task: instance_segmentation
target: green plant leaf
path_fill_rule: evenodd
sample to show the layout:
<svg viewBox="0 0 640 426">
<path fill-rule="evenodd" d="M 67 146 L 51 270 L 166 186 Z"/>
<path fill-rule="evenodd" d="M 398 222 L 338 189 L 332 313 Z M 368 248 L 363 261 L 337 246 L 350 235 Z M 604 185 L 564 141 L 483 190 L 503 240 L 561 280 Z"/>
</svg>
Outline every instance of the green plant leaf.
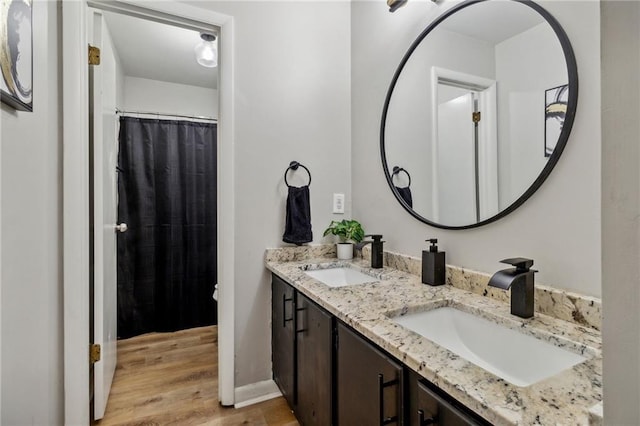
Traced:
<svg viewBox="0 0 640 426">
<path fill-rule="evenodd" d="M 340 221 L 331 221 L 330 225 L 324 232 L 324 236 L 331 234 L 339 237 L 341 241 L 352 241 L 357 243 L 363 240 L 365 233 L 360 223 L 355 220 L 344 220 Z"/>
</svg>

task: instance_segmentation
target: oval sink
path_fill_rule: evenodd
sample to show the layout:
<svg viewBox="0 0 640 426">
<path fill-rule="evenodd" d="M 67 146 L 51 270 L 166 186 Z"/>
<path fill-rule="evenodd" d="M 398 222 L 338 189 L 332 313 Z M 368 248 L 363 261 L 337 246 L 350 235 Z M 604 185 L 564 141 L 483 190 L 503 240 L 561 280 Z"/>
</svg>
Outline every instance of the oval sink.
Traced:
<svg viewBox="0 0 640 426">
<path fill-rule="evenodd" d="M 361 284 L 379 281 L 379 278 L 371 276 L 349 267 L 333 267 L 335 268 L 330 268 L 305 271 L 305 274 L 331 287 L 338 287 L 350 285 Z"/>
<path fill-rule="evenodd" d="M 451 307 L 441 307 L 432 310 L 404 315 L 392 318 L 394 322 L 428 339 L 480 367 L 517 386 L 525 387 L 555 375 L 588 359 L 587 358 L 533 337 L 518 332 L 488 320 Z"/>
</svg>

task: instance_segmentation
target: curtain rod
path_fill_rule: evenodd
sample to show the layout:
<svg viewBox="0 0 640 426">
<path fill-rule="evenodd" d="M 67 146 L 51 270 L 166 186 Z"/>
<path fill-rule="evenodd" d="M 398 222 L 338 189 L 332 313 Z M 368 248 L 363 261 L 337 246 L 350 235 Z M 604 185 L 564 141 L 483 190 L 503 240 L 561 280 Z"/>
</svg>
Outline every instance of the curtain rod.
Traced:
<svg viewBox="0 0 640 426">
<path fill-rule="evenodd" d="M 169 117 L 186 118 L 212 121 L 217 122 L 217 119 L 215 118 L 203 116 L 197 116 L 177 114 L 162 113 L 158 112 L 142 111 L 127 111 L 116 109 L 116 114 L 140 114 L 145 115 L 164 116 Z"/>
</svg>

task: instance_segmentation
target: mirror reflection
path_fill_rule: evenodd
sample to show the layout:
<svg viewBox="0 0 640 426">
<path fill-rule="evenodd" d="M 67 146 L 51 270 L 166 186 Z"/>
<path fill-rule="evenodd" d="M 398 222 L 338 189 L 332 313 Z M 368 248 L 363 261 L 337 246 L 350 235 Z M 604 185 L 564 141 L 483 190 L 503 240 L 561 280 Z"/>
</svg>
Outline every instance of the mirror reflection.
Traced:
<svg viewBox="0 0 640 426">
<path fill-rule="evenodd" d="M 570 73 L 565 53 L 570 46 L 561 44 L 556 31 L 563 32 L 555 22 L 556 30 L 538 8 L 515 1 L 489 0 L 459 8 L 426 33 L 401 68 L 388 96 L 382 143 L 388 176 L 399 201 L 422 220 L 443 227 L 470 227 L 490 220 L 508 209 L 526 193 L 544 172 L 548 173 L 560 154 L 552 155 L 562 139 L 566 142 L 571 125 L 563 132 L 569 97 L 570 76 L 577 78 L 574 71 Z M 575 95 L 570 109 L 575 109 Z"/>
</svg>

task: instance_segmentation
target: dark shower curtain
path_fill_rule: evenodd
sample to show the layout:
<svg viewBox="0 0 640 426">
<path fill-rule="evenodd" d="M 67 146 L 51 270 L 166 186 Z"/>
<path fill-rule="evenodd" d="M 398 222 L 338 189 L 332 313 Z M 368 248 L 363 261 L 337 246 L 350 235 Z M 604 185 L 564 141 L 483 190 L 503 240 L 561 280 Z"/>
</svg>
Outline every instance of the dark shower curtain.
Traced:
<svg viewBox="0 0 640 426">
<path fill-rule="evenodd" d="M 118 270 L 118 337 L 124 338 L 155 331 L 171 331 L 215 324 L 217 320 L 217 305 L 212 296 L 217 278 L 216 255 L 217 232 L 216 227 L 216 162 L 217 124 L 208 123 L 120 117 L 118 173 L 118 223 L 127 223 L 128 232 L 118 234 L 117 248 Z"/>
</svg>

